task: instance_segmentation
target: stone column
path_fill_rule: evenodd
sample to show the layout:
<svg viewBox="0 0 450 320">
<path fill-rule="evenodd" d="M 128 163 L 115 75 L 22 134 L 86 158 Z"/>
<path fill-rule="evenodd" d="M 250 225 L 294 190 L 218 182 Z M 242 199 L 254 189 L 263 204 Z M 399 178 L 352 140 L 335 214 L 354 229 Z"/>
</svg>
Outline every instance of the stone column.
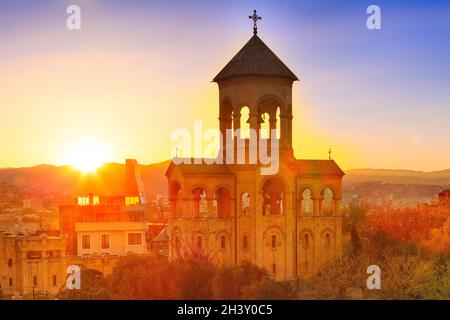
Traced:
<svg viewBox="0 0 450 320">
<path fill-rule="evenodd" d="M 312 199 L 313 201 L 313 215 L 316 216 L 320 215 L 320 198 L 313 197 Z"/>
</svg>

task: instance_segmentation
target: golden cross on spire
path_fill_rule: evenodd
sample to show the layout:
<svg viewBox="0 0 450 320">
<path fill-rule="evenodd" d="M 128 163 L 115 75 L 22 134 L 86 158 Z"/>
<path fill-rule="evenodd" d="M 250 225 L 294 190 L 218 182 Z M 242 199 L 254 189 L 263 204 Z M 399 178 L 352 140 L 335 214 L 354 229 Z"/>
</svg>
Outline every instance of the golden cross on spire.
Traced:
<svg viewBox="0 0 450 320">
<path fill-rule="evenodd" d="M 329 156 L 329 160 L 331 160 L 331 156 L 332 152 L 330 147 L 328 152 Z"/>
<path fill-rule="evenodd" d="M 256 35 L 257 33 L 257 21 L 262 19 L 262 17 L 258 16 L 256 12 L 256 10 L 254 10 L 253 13 L 253 15 L 249 16 L 249 19 L 252 19 L 254 24 L 253 27 L 253 34 Z"/>
</svg>

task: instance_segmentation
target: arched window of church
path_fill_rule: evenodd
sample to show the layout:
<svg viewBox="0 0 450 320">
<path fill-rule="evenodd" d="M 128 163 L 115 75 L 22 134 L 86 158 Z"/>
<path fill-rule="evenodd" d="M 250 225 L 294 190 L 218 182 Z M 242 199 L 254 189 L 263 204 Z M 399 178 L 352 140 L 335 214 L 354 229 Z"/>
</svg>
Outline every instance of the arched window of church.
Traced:
<svg viewBox="0 0 450 320">
<path fill-rule="evenodd" d="M 201 217 L 206 215 L 208 210 L 207 205 L 206 193 L 203 189 L 203 191 L 200 195 L 200 199 L 199 204 L 200 208 L 199 208 Z"/>
<path fill-rule="evenodd" d="M 333 191 L 329 188 L 325 188 L 323 192 L 322 212 L 325 215 L 332 215 L 334 212 L 334 195 Z"/>
<path fill-rule="evenodd" d="M 247 215 L 249 213 L 250 207 L 250 196 L 248 192 L 243 192 L 241 196 L 241 211 L 243 215 Z"/>
<path fill-rule="evenodd" d="M 180 245 L 180 240 L 178 235 L 175 235 L 174 244 L 175 249 L 179 249 Z"/>
<path fill-rule="evenodd" d="M 171 204 L 172 216 L 178 218 L 182 218 L 183 213 L 182 212 L 182 208 L 183 202 L 182 204 L 181 186 L 176 183 L 171 186 L 170 191 L 170 198 Z"/>
<path fill-rule="evenodd" d="M 222 235 L 221 238 L 221 248 L 222 250 L 226 249 L 226 239 L 225 235 Z"/>
<path fill-rule="evenodd" d="M 311 216 L 313 213 L 313 208 L 312 191 L 309 189 L 305 189 L 302 194 L 301 207 L 301 214 L 305 216 Z"/>
<path fill-rule="evenodd" d="M 250 137 L 250 125 L 249 121 L 250 109 L 246 106 L 245 106 L 241 109 L 240 114 L 240 138 L 243 139 L 249 139 Z"/>
<path fill-rule="evenodd" d="M 197 249 L 202 250 L 203 248 L 203 240 L 202 236 L 198 235 L 200 236 L 197 236 Z"/>
<path fill-rule="evenodd" d="M 215 192 L 215 198 L 217 201 L 217 217 L 221 218 L 225 218 L 230 216 L 231 202 L 231 195 L 229 191 L 225 188 L 221 187 Z"/>
<path fill-rule="evenodd" d="M 261 114 L 261 117 L 260 122 L 261 120 L 260 127 L 260 138 L 263 139 L 269 139 L 270 135 L 270 118 L 268 113 L 266 112 L 265 112 Z"/>
<path fill-rule="evenodd" d="M 246 235 L 243 236 L 243 241 L 242 246 L 244 250 L 248 249 L 248 236 Z"/>
<path fill-rule="evenodd" d="M 201 188 L 195 188 L 192 193 L 193 209 L 193 216 L 194 218 L 198 218 L 202 216 L 206 216 L 208 211 L 207 195 L 205 190 Z"/>
<path fill-rule="evenodd" d="M 276 249 L 277 243 L 277 237 L 276 235 L 272 235 L 271 241 L 271 245 L 273 249 Z"/>
<path fill-rule="evenodd" d="M 304 247 L 305 249 L 309 248 L 310 244 L 310 237 L 308 233 L 305 233 L 304 236 Z"/>
<path fill-rule="evenodd" d="M 324 236 L 324 245 L 327 249 L 328 248 L 331 246 L 331 236 L 329 232 L 326 232 Z"/>
<path fill-rule="evenodd" d="M 264 183 L 263 192 L 263 215 L 278 215 L 283 214 L 284 210 L 284 186 L 281 180 L 276 178 L 270 178 Z"/>
</svg>

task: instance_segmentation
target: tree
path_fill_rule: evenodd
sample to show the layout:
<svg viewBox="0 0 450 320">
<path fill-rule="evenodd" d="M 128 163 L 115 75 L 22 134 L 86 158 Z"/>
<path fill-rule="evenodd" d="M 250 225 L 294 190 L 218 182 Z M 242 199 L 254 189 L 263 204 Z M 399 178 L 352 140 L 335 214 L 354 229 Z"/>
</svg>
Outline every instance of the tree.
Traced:
<svg viewBox="0 0 450 320">
<path fill-rule="evenodd" d="M 345 217 L 346 223 L 350 230 L 353 253 L 357 256 L 361 254 L 362 248 L 360 236 L 357 227 L 366 217 L 367 211 L 367 207 L 363 205 L 355 204 L 350 204 L 348 207 L 347 213 Z"/>
</svg>

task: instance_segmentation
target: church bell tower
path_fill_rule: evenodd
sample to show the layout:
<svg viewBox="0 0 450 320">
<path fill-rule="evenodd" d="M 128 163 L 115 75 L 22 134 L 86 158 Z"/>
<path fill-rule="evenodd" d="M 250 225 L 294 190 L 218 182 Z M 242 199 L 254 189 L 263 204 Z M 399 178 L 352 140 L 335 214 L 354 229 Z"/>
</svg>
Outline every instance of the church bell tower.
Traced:
<svg viewBox="0 0 450 320">
<path fill-rule="evenodd" d="M 217 75 L 213 80 L 219 87 L 219 113 L 220 129 L 223 137 L 226 137 L 226 132 L 228 128 L 236 132 L 237 128 L 241 130 L 241 138 L 248 139 L 245 135 L 245 127 L 255 130 L 260 137 L 270 139 L 279 139 L 280 152 L 292 152 L 292 88 L 293 82 L 298 80 L 297 76 L 286 66 L 258 36 L 257 21 L 261 19 L 254 10 L 253 15 L 248 17 L 254 21 L 253 35 L 245 45 Z M 225 140 L 221 148 L 226 149 Z M 272 134 L 277 131 L 276 137 Z"/>
</svg>

